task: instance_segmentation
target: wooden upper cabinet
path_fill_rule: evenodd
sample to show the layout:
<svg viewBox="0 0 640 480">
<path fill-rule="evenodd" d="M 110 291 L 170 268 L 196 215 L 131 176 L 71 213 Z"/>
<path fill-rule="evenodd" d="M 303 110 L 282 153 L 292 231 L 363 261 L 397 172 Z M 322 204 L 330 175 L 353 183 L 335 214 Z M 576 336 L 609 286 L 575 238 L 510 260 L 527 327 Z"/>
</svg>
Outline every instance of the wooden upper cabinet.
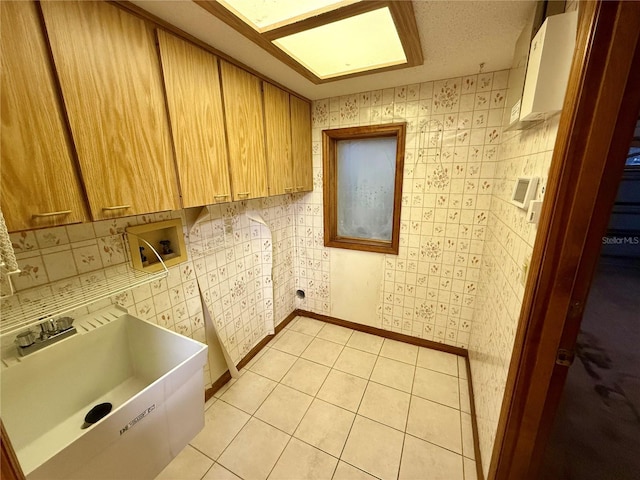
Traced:
<svg viewBox="0 0 640 480">
<path fill-rule="evenodd" d="M 311 109 L 309 103 L 292 95 L 290 96 L 291 122 L 292 154 L 294 175 L 295 191 L 299 192 L 312 191 L 313 187 L 312 151 L 311 134 Z"/>
<path fill-rule="evenodd" d="M 229 160 L 234 201 L 267 196 L 267 171 L 265 157 L 265 145 L 263 119 L 263 105 L 260 79 L 224 61 L 221 61 L 221 74 L 229 153 Z"/>
<path fill-rule="evenodd" d="M 153 29 L 140 19 L 104 2 L 84 1 L 72 2 L 44 1 L 40 3 L 66 107 L 92 215 L 94 220 L 180 208 L 173 156 L 162 87 L 161 73 Z"/>
<path fill-rule="evenodd" d="M 36 5 L 32 2 L 13 2 L 1 1 L 0 5 L 2 26 L 0 38 L 1 74 L 1 120 L 2 124 L 1 147 L 1 203 L 8 230 L 13 231 L 80 222 L 86 219 L 83 195 L 73 160 L 64 118 L 58 98 L 51 64 Z"/>
<path fill-rule="evenodd" d="M 175 147 L 178 175 L 181 188 L 183 208 L 231 201 L 231 192 L 229 179 L 228 160 L 221 93 L 217 58 L 204 50 L 162 30 L 157 30 L 171 129 Z"/>
<path fill-rule="evenodd" d="M 266 153 L 268 172 L 269 196 L 295 192 L 292 164 L 291 149 L 291 124 L 289 100 L 289 93 L 263 81 L 263 86 L 266 145 Z"/>
</svg>

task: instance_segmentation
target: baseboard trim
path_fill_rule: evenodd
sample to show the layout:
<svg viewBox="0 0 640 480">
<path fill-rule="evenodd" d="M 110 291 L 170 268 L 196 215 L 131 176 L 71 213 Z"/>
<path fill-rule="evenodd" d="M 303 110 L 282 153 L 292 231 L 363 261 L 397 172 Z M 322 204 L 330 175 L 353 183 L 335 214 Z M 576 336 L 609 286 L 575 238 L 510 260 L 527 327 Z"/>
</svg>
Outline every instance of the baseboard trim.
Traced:
<svg viewBox="0 0 640 480">
<path fill-rule="evenodd" d="M 374 327 L 340 319 L 333 317 L 308 311 L 298 309 L 293 312 L 298 316 L 304 316 L 348 328 L 403 342 L 432 349 L 454 354 L 459 356 L 468 357 L 468 351 L 464 348 L 452 346 L 395 332 Z"/>
<path fill-rule="evenodd" d="M 295 310 L 289 314 L 282 322 L 275 327 L 275 334 L 277 334 L 285 328 L 289 323 L 295 319 L 295 317 L 299 315 L 297 310 Z"/>
<path fill-rule="evenodd" d="M 226 370 L 212 385 L 210 388 L 205 390 L 205 402 L 209 400 L 223 386 L 232 378 L 229 370 Z"/>
<path fill-rule="evenodd" d="M 484 475 L 482 465 L 479 441 L 475 404 L 471 372 L 470 359 L 466 355 L 465 359 L 470 406 L 470 412 L 472 424 L 472 428 L 474 448 L 477 480 L 484 480 Z"/>
<path fill-rule="evenodd" d="M 295 311 L 288 315 L 285 319 L 276 326 L 274 330 L 275 333 L 268 335 L 259 342 L 237 365 L 238 370 L 244 368 L 257 354 L 265 346 L 282 330 L 298 315 Z M 211 387 L 205 390 L 205 402 L 215 395 L 215 393 L 219 390 L 232 378 L 228 369 L 214 382 Z"/>
</svg>

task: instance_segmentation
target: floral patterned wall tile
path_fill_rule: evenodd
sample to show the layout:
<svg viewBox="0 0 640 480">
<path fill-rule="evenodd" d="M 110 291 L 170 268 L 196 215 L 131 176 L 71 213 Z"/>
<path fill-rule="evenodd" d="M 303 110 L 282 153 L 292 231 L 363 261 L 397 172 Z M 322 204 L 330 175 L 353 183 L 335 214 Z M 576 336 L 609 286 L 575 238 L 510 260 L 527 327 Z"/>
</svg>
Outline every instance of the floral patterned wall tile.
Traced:
<svg viewBox="0 0 640 480">
<path fill-rule="evenodd" d="M 19 294 L 2 301 L 2 310 L 20 309 L 21 302 L 32 302 L 44 293 L 65 293 L 105 278 L 105 267 L 117 266 L 127 260 L 127 246 L 122 236 L 127 226 L 181 217 L 184 227 L 185 239 L 188 249 L 201 240 L 196 231 L 191 239 L 187 228 L 185 211 L 150 214 L 11 234 L 12 243 L 22 272 L 13 279 Z M 267 260 L 264 245 L 256 245 L 252 254 L 247 254 L 239 247 L 251 232 L 239 228 L 237 220 L 239 212 L 247 208 L 246 204 L 232 203 L 224 207 L 212 206 L 219 212 L 219 222 L 212 220 L 203 228 L 224 234 L 226 227 L 230 228 L 232 238 L 218 253 L 224 269 L 224 275 L 219 275 L 218 268 L 207 281 L 210 286 L 216 285 L 231 298 L 253 295 L 253 302 L 245 307 L 253 310 L 258 303 L 269 305 L 276 325 L 295 309 L 295 291 L 294 270 L 296 259 L 296 243 L 295 238 L 296 218 L 291 195 L 247 202 L 251 209 L 260 212 L 272 231 L 274 244 L 270 247 L 273 266 L 273 294 L 263 295 L 258 302 L 255 296 L 255 283 L 243 275 L 253 276 L 257 272 L 256 266 Z M 196 263 L 192 258 L 187 262 L 170 268 L 168 277 L 78 310 L 72 315 L 82 315 L 113 302 L 126 308 L 135 315 L 200 341 L 205 341 L 204 316 L 196 274 Z M 250 319 L 233 332 L 240 340 L 249 339 L 237 353 L 237 361 L 261 339 L 252 335 L 255 327 Z M 217 263 L 216 255 L 208 255 L 201 263 L 211 270 Z M 232 303 L 230 313 L 246 311 L 240 300 Z M 215 379 L 209 378 L 207 366 L 205 373 L 205 387 Z M 316 261 L 308 268 L 323 268 Z"/>
<path fill-rule="evenodd" d="M 536 232 L 535 226 L 526 221 L 526 212 L 513 206 L 510 201 L 513 185 L 517 177 L 524 175 L 541 177 L 540 185 L 545 185 L 557 131 L 559 116 L 555 116 L 543 123 L 527 130 L 506 133 L 502 139 L 495 161 L 484 163 L 482 167 L 487 178 L 493 176 L 494 187 L 491 192 L 485 229 L 483 233 L 484 243 L 476 299 L 475 310 L 469 320 L 469 348 L 482 458 L 491 458 L 514 342 L 524 290 L 520 280 L 521 264 L 531 256 Z M 493 78 L 494 85 L 503 88 L 506 80 L 496 73 Z M 540 186 L 536 198 L 543 198 Z M 489 466 L 488 462 L 484 462 L 485 476 Z"/>
<path fill-rule="evenodd" d="M 495 164 L 502 139 L 501 128 L 504 92 L 509 72 L 502 71 L 397 87 L 316 101 L 313 105 L 313 140 L 320 146 L 322 129 L 393 122 L 407 122 L 407 133 L 401 219 L 400 251 L 398 256 L 387 255 L 384 266 L 377 327 L 467 348 L 470 339 L 471 319 L 477 293 L 484 240 L 496 173 Z M 314 192 L 296 200 L 298 257 L 295 276 L 297 286 L 308 290 L 303 306 L 319 313 L 330 313 L 330 284 L 318 280 L 318 272 L 308 258 L 318 253 L 329 260 L 330 250 L 323 247 L 322 213 L 322 172 L 319 168 Z M 320 168 L 321 158 L 313 159 Z M 323 272 L 328 283 L 330 272 Z"/>
</svg>

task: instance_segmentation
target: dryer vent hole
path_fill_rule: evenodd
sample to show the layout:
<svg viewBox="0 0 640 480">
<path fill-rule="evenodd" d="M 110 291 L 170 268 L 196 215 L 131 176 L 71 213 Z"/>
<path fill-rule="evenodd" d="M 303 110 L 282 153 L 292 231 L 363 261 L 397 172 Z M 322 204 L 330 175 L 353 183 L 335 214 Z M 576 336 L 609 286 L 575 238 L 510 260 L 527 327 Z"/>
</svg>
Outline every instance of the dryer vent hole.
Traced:
<svg viewBox="0 0 640 480">
<path fill-rule="evenodd" d="M 300 299 L 304 299 L 305 298 L 305 294 L 304 290 L 297 290 L 296 293 L 296 298 Z"/>
</svg>

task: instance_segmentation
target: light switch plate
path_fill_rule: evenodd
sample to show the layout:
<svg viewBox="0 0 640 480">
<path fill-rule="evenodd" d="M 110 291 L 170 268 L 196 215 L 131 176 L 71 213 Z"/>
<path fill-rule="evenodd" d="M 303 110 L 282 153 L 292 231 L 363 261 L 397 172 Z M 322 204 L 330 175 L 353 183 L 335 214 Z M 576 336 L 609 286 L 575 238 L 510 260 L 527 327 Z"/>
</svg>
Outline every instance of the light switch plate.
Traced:
<svg viewBox="0 0 640 480">
<path fill-rule="evenodd" d="M 529 207 L 527 215 L 527 221 L 536 225 L 538 225 L 540 219 L 542 204 L 542 200 L 534 200 L 529 203 Z"/>
</svg>

